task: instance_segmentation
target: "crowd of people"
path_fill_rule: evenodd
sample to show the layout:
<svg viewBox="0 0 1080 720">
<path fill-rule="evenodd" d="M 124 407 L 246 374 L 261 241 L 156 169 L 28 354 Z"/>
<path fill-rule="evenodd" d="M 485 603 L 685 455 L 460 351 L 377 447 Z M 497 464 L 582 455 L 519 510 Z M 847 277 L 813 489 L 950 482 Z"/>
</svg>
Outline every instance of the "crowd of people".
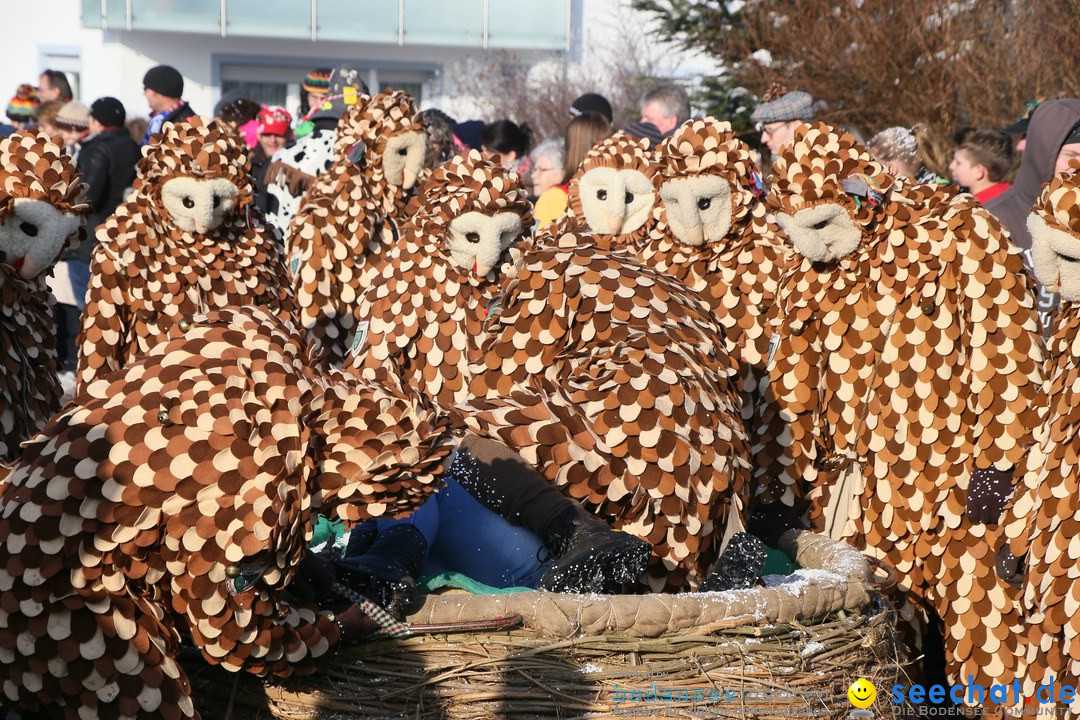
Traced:
<svg viewBox="0 0 1080 720">
<path fill-rule="evenodd" d="M 723 118 L 694 117 L 683 89 L 662 84 L 641 97 L 639 121 L 616 130 L 611 102 L 591 92 L 570 103 L 563 137 L 539 139 L 512 119 L 458 121 L 390 89 L 372 93 L 352 66 L 312 70 L 298 111 L 227 97 L 204 119 L 184 101 L 183 75 L 162 65 L 144 75 L 149 120 L 134 128 L 117 99 L 75 102 L 63 74 L 48 71 L 13 97 L 0 153 L 0 328 L 6 343 L 0 414 L 0 648 L 5 700 L 61 717 L 152 714 L 166 703 L 195 717 L 175 642 L 189 637 L 210 661 L 268 676 L 309 669 L 337 643 L 408 632 L 400 619 L 418 606 L 420 576 L 450 571 L 495 588 L 529 587 L 559 592 L 708 592 L 753 587 L 782 534 L 812 529 L 858 546 L 898 570 L 898 612 L 913 653 L 939 632 L 948 679 L 1031 686 L 1080 676 L 1074 600 L 1077 462 L 1071 411 L 1080 305 L 1080 99 L 1034 102 L 1012 127 L 958 130 L 947 180 L 927 169 L 923 128 L 890 127 L 869 138 L 817 121 L 814 98 L 774 83 L 753 112 L 761 150 L 741 139 Z M 60 404 L 60 371 L 73 373 L 74 399 Z M 318 525 L 325 542 L 318 553 L 305 545 Z M 117 693 L 96 693 L 101 678 L 116 677 Z"/>
</svg>

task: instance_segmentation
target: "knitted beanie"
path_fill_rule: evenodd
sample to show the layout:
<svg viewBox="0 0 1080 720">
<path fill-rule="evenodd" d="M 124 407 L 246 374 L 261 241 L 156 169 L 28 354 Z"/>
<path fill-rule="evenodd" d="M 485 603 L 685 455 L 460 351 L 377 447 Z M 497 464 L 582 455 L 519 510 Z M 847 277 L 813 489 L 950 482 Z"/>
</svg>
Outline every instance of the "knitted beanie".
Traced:
<svg viewBox="0 0 1080 720">
<path fill-rule="evenodd" d="M 65 130 L 84 130 L 89 128 L 90 109 L 82 103 L 75 101 L 68 101 L 60 110 L 57 114 L 54 123 L 59 128 Z"/>
<path fill-rule="evenodd" d="M 36 90 L 32 85 L 24 83 L 18 86 L 15 96 L 9 101 L 6 112 L 9 119 L 18 122 L 25 122 L 33 119 L 37 108 L 40 103 Z"/>
<path fill-rule="evenodd" d="M 329 90 L 332 68 L 319 68 L 312 71 L 305 76 L 302 84 L 303 92 L 321 94 L 325 95 Z"/>
</svg>

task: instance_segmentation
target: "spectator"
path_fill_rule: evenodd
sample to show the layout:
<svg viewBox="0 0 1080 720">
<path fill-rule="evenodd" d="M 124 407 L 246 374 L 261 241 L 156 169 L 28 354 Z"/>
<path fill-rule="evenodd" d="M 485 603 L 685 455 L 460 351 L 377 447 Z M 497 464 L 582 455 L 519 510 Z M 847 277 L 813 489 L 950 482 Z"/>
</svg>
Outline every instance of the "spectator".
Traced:
<svg viewBox="0 0 1080 720">
<path fill-rule="evenodd" d="M 77 166 L 87 187 L 86 199 L 91 208 L 87 218 L 87 235 L 77 247 L 66 252 L 55 276 L 57 281 L 69 284 L 70 288 L 56 288 L 57 299 L 71 299 L 70 303 L 60 303 L 57 308 L 58 350 L 66 369 L 74 370 L 77 360 L 75 345 L 89 279 L 89 262 L 96 244 L 95 228 L 106 220 L 123 200 L 126 190 L 133 185 L 136 175 L 136 166 L 141 156 L 139 147 L 125 128 L 126 110 L 116 98 L 104 97 L 95 101 L 87 111 L 88 134 L 78 155 Z M 63 116 L 71 102 L 60 112 Z"/>
<path fill-rule="evenodd" d="M 43 102 L 57 100 L 67 102 L 73 100 L 73 93 L 66 75 L 61 71 L 47 69 L 41 74 L 37 91 L 39 99 Z"/>
<path fill-rule="evenodd" d="M 534 196 L 538 197 L 550 188 L 560 183 L 564 174 L 565 152 L 565 141 L 561 139 L 550 139 L 542 142 L 535 147 L 531 154 L 532 162 L 530 176 Z"/>
<path fill-rule="evenodd" d="M 537 231 L 545 229 L 563 215 L 566 209 L 568 200 L 568 185 L 570 178 L 574 175 L 585 156 L 594 145 L 611 134 L 611 124 L 604 116 L 596 112 L 585 112 L 571 120 L 567 127 L 563 144 L 564 154 L 560 181 L 539 195 L 535 205 L 534 215 Z"/>
<path fill-rule="evenodd" d="M 35 121 L 38 129 L 59 144 L 63 144 L 63 139 L 59 129 L 57 128 L 55 119 L 58 112 L 66 103 L 66 101 L 60 100 L 43 101 L 39 106 L 35 114 Z"/>
<path fill-rule="evenodd" d="M 317 68 L 308 73 L 302 82 L 301 95 L 301 101 L 297 120 L 296 137 L 302 137 L 310 133 L 313 128 L 308 122 L 308 116 L 320 107 L 329 91 L 331 77 L 333 73 L 333 68 Z"/>
<path fill-rule="evenodd" d="M 35 89 L 32 85 L 24 83 L 18 86 L 15 96 L 9 101 L 6 111 L 7 116 L 16 129 L 23 129 L 33 125 L 36 111 L 40 103 Z"/>
<path fill-rule="evenodd" d="M 689 100 L 685 91 L 677 85 L 665 84 L 651 90 L 643 96 L 641 103 L 641 112 L 640 123 L 647 123 L 653 125 L 660 133 L 661 139 L 673 133 L 675 129 L 689 118 L 691 114 Z"/>
<path fill-rule="evenodd" d="M 531 145 L 532 130 L 524 122 L 520 126 L 512 121 L 505 119 L 484 125 L 481 132 L 481 148 L 484 153 L 497 156 L 497 160 L 506 168 L 524 176 L 528 173 L 531 167 L 531 160 L 528 155 Z"/>
<path fill-rule="evenodd" d="M 152 112 L 148 127 L 141 144 L 146 145 L 154 135 L 158 134 L 165 122 L 174 122 L 186 119 L 195 115 L 188 103 L 182 100 L 184 85 L 184 78 L 175 68 L 165 65 L 160 65 L 150 69 L 143 77 L 144 95 Z"/>
<path fill-rule="evenodd" d="M 614 120 L 613 111 L 611 104 L 606 98 L 601 95 L 594 93 L 586 93 L 573 101 L 570 106 L 569 111 L 570 118 L 572 119 L 588 112 L 593 112 L 598 113 L 607 119 L 609 124 L 613 124 Z"/>
<path fill-rule="evenodd" d="M 756 107 L 751 117 L 761 135 L 761 142 L 768 147 L 773 156 L 777 156 L 783 148 L 793 141 L 795 128 L 803 122 L 815 119 L 814 102 L 811 94 L 801 91 L 790 92 L 780 82 L 774 82 L 767 91 L 761 104 Z"/>
<path fill-rule="evenodd" d="M 538 202 L 538 198 L 561 181 L 565 156 L 565 148 L 564 141 L 560 139 L 550 139 L 542 142 L 535 147 L 530 155 L 532 163 L 527 184 L 530 189 L 530 197 L 534 203 Z"/>
<path fill-rule="evenodd" d="M 90 109 L 78 101 L 69 101 L 63 105 L 57 113 L 54 122 L 62 137 L 65 147 L 78 166 L 78 158 L 82 145 L 82 141 L 90 134 Z"/>
<path fill-rule="evenodd" d="M 238 97 L 225 102 L 215 110 L 215 115 L 218 120 L 244 139 L 247 148 L 254 148 L 258 142 L 258 117 L 263 108 L 258 102 L 245 97 Z"/>
<path fill-rule="evenodd" d="M 986 209 L 995 215 L 1009 230 L 1013 243 L 1023 251 L 1029 270 L 1031 266 L 1031 239 L 1027 226 L 1027 219 L 1043 185 L 1068 166 L 1069 161 L 1080 154 L 1080 99 L 1071 98 L 1046 101 L 1035 109 L 1027 129 L 1027 140 L 1019 169 L 1011 188 L 985 204 Z M 1040 285 L 1038 301 L 1040 314 L 1044 321 L 1044 327 L 1048 326 L 1049 315 L 1056 305 L 1056 297 Z"/>
<path fill-rule="evenodd" d="M 955 147 L 954 156 L 949 168 L 953 181 L 964 187 L 975 196 L 981 206 L 1007 190 L 1011 186 L 1004 181 L 1011 168 L 1015 155 L 1012 139 L 1002 130 L 966 128 L 957 133 L 954 138 Z"/>
<path fill-rule="evenodd" d="M 440 166 L 456 154 L 453 131 L 455 120 L 439 109 L 431 109 L 420 112 L 427 130 L 427 147 L 424 168 L 433 169 Z"/>
<path fill-rule="evenodd" d="M 873 136 L 867 144 L 868 150 L 877 161 L 885 165 L 894 177 L 906 179 L 918 184 L 940 184 L 944 181 L 925 166 L 924 155 L 925 138 L 929 130 L 925 125 L 917 124 L 911 128 L 901 127 L 893 127 L 885 129 Z"/>
<path fill-rule="evenodd" d="M 255 206 L 260 213 L 265 213 L 268 195 L 266 180 L 266 174 L 272 158 L 286 143 L 291 130 L 292 117 L 283 106 L 269 106 L 260 110 L 257 116 L 257 144 L 250 156 L 251 174 L 255 187 Z"/>
</svg>

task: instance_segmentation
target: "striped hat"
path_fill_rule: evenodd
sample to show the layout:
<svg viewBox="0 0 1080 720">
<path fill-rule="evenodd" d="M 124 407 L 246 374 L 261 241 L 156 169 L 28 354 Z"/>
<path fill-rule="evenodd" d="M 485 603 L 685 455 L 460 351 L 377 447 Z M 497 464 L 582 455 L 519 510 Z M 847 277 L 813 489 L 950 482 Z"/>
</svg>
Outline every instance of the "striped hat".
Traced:
<svg viewBox="0 0 1080 720">
<path fill-rule="evenodd" d="M 40 102 L 36 90 L 32 85 L 24 83 L 19 85 L 15 95 L 8 103 L 6 113 L 9 119 L 18 122 L 24 122 L 33 119 Z"/>
<path fill-rule="evenodd" d="M 308 93 L 326 94 L 328 92 L 332 70 L 331 68 L 319 68 L 312 71 L 306 75 L 302 84 L 303 90 Z"/>
</svg>

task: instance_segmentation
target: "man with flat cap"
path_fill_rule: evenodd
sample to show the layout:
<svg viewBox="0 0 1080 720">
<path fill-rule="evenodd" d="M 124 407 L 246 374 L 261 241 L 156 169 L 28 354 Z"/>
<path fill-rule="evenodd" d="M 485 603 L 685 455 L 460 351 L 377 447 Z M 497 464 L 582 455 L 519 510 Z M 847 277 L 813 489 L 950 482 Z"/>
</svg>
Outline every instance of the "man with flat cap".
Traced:
<svg viewBox="0 0 1080 720">
<path fill-rule="evenodd" d="M 790 91 L 779 82 L 773 82 L 766 93 L 761 104 L 756 107 L 751 117 L 761 135 L 761 142 L 767 146 L 774 157 L 793 141 L 795 129 L 802 123 L 813 120 L 815 115 L 814 100 L 809 93 L 801 91 Z"/>
</svg>

